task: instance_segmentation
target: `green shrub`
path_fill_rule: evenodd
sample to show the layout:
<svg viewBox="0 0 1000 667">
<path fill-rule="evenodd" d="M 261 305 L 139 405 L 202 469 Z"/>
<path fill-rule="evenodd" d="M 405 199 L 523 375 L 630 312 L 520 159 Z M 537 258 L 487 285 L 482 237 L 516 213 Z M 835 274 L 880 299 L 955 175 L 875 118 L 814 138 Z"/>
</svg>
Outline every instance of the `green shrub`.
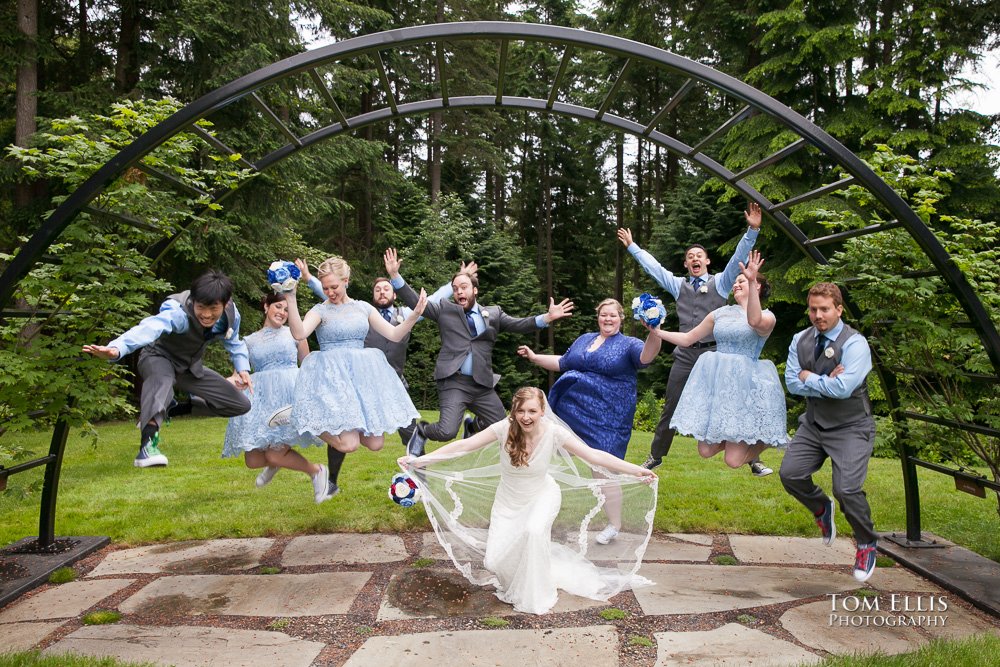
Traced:
<svg viewBox="0 0 1000 667">
<path fill-rule="evenodd" d="M 650 432 L 654 432 L 663 408 L 664 400 L 661 398 L 657 398 L 656 394 L 651 390 L 647 390 L 642 397 L 637 403 L 633 426 L 635 430 Z"/>
<path fill-rule="evenodd" d="M 723 554 L 718 556 L 714 559 L 715 563 L 721 565 L 725 565 L 729 566 L 739 564 L 736 558 L 732 556 Z"/>
<path fill-rule="evenodd" d="M 603 610 L 600 612 L 600 616 L 606 620 L 619 620 L 627 618 L 627 614 L 622 610 L 615 608 Z"/>
</svg>

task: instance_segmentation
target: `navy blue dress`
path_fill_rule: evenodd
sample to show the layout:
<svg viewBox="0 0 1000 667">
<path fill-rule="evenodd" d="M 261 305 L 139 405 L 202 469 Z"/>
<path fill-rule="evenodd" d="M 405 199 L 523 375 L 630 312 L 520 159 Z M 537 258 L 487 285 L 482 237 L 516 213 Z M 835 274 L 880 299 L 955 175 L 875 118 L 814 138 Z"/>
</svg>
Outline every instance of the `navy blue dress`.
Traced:
<svg viewBox="0 0 1000 667">
<path fill-rule="evenodd" d="M 640 357 L 644 344 L 642 340 L 619 333 L 609 338 L 594 352 L 587 352 L 599 333 L 590 333 L 580 336 L 560 359 L 560 371 L 565 371 L 550 390 L 548 398 L 552 411 L 559 417 L 590 447 L 607 452 L 623 460 L 632 431 L 637 397 L 637 372 L 650 364 L 641 364 Z"/>
</svg>

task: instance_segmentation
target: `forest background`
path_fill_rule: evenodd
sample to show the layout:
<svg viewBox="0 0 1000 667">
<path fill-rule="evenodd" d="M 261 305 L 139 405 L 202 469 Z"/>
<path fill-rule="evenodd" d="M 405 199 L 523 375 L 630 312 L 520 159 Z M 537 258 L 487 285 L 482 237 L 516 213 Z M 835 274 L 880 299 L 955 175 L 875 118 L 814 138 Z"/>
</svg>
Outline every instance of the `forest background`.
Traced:
<svg viewBox="0 0 1000 667">
<path fill-rule="evenodd" d="M 0 146 L 5 148 L 0 180 L 0 260 L 11 255 L 59 199 L 144 128 L 180 105 L 265 65 L 301 52 L 316 34 L 336 40 L 398 27 L 458 20 L 510 20 L 584 28 L 633 39 L 689 57 L 753 85 L 813 121 L 863 158 L 875 159 L 884 145 L 893 151 L 886 168 L 896 175 L 919 168 L 922 181 L 898 185 L 901 193 L 924 194 L 922 216 L 943 233 L 954 231 L 953 220 L 974 220 L 992 230 L 1000 220 L 998 118 L 951 106 L 948 101 L 975 85 L 963 75 L 1000 43 L 1000 4 L 997 0 L 687 1 L 542 2 L 340 1 L 242 3 L 226 0 L 20 0 L 0 6 Z M 138 263 L 121 296 L 108 281 L 87 298 L 106 301 L 99 318 L 76 328 L 74 343 L 107 341 L 210 266 L 234 277 L 245 335 L 260 327 L 265 267 L 276 258 L 344 256 L 353 268 L 349 296 L 368 301 L 386 246 L 401 250 L 404 278 L 430 291 L 448 280 L 462 259 L 480 263 L 480 298 L 518 316 L 541 313 L 549 298 L 572 298 L 576 315 L 529 337 L 502 335 L 493 354 L 503 399 L 524 383 L 544 387 L 555 379 L 516 356 L 519 343 L 560 354 L 583 332 L 594 330 L 594 305 L 611 295 L 627 303 L 642 291 L 662 293 L 616 240 L 617 227 L 631 227 L 637 242 L 673 271 L 682 273 L 682 251 L 693 242 L 708 247 L 714 270 L 721 270 L 745 227 L 742 201 L 699 170 L 647 142 L 563 117 L 490 110 L 438 113 L 371 126 L 323 143 L 253 179 L 195 226 L 152 268 Z M 781 365 L 792 333 L 806 325 L 804 291 L 820 274 L 771 223 L 766 221 L 758 245 L 775 288 L 769 304 L 779 323 L 762 355 Z M 251 162 L 284 142 L 250 104 L 233 104 L 211 115 L 213 133 Z M 706 151 L 736 172 L 789 143 L 791 135 L 762 116 L 742 123 Z M 659 129 L 691 145 L 732 116 L 740 103 L 709 89 L 696 89 Z M 511 42 L 506 92 L 544 98 L 561 59 L 561 46 Z M 754 177 L 752 185 L 776 202 L 838 178 L 809 151 L 803 151 Z M 374 62 L 360 59 L 328 73 L 330 90 L 348 116 L 384 104 Z M 437 60 L 430 50 L 395 51 L 386 62 L 398 100 L 427 94 L 438 87 Z M 414 328 L 406 373 L 417 407 L 436 408 L 433 368 L 439 346 L 436 327 L 427 323 Z M 659 109 L 684 81 L 639 64 L 631 69 L 614 105 L 618 110 Z M 474 88 L 496 70 L 496 45 L 476 42 L 455 46 L 448 56 L 451 94 Z M 621 65 L 582 54 L 571 62 L 564 87 L 579 99 L 598 105 Z M 290 81 L 268 101 L 297 136 L 318 128 L 323 101 Z M 109 381 L 111 399 L 77 396 L 80 420 L 124 416 L 129 400 L 127 363 Z M 21 341 L 20 355 L 4 357 L 9 377 L 44 384 L 46 369 L 18 367 L 32 344 L 40 360 L 45 322 L 33 329 L 4 330 L 7 340 Z M 792 219 L 811 236 L 819 236 L 850 203 L 833 195 L 794 209 Z M 654 419 L 672 357 L 661 353 L 650 371 L 639 374 L 640 419 Z M 128 239 L 101 232 L 87 219 L 66 246 L 113 249 Z M 209 146 L 180 143 L 172 156 L 195 174 L 212 168 Z M 18 416 L 16 391 L 1 400 L 11 434 L 29 424 Z M 850 269 L 877 271 L 882 260 L 856 246 Z M 143 174 L 132 174 L 121 188 L 122 197 L 142 194 Z M 225 373 L 229 364 L 220 349 L 209 359 Z M 978 242 L 995 253 L 997 238 L 980 233 Z M 0 453 L 18 450 L 8 439 L 0 439 Z M 73 151 L 49 150 L 75 141 Z M 23 304 L 37 307 L 28 289 Z M 171 209 L 162 219 L 188 215 Z"/>
</svg>

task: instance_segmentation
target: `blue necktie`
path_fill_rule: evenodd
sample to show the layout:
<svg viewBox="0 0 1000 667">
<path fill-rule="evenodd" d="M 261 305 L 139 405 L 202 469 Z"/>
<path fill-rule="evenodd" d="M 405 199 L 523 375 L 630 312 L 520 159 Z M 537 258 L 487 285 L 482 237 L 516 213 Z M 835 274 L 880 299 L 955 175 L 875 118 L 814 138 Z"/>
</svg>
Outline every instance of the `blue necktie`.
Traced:
<svg viewBox="0 0 1000 667">
<path fill-rule="evenodd" d="M 827 345 L 828 340 L 825 335 L 821 334 L 817 334 L 816 341 L 814 351 L 814 359 L 818 361 L 822 355 Z"/>
<path fill-rule="evenodd" d="M 691 282 L 693 286 L 695 289 L 699 288 L 702 282 L 702 278 L 698 277 L 692 277 Z"/>
<path fill-rule="evenodd" d="M 471 311 L 466 312 L 467 323 L 471 334 L 474 339 L 478 334 L 476 324 L 473 315 Z"/>
<path fill-rule="evenodd" d="M 388 308 L 378 309 L 384 319 L 391 324 L 391 312 Z"/>
</svg>

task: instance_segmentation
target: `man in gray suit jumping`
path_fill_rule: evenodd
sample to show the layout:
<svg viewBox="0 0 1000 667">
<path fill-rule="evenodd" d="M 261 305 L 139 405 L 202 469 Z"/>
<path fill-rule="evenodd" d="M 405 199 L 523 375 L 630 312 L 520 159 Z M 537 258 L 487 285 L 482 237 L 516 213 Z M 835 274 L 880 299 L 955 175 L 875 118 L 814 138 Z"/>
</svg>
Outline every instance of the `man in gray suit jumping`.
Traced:
<svg viewBox="0 0 1000 667">
<path fill-rule="evenodd" d="M 478 303 L 478 278 L 461 272 L 452 278 L 453 300 L 427 304 L 423 316 L 438 323 L 442 345 L 436 364 L 434 377 L 438 388 L 441 419 L 435 423 L 419 422 L 409 443 L 408 454 L 415 456 L 423 455 L 426 440 L 442 442 L 453 439 L 457 434 L 467 408 L 477 415 L 467 430 L 476 432 L 506 417 L 505 409 L 494 387 L 501 377 L 493 372 L 492 351 L 499 334 L 504 332 L 529 333 L 571 313 L 574 305 L 567 298 L 557 304 L 551 298 L 548 312 L 532 317 L 512 318 L 498 306 L 483 306 Z M 386 266 L 392 286 L 401 300 L 410 308 L 417 302 L 417 294 L 399 274 L 400 261 L 394 249 L 386 251 Z"/>
</svg>

